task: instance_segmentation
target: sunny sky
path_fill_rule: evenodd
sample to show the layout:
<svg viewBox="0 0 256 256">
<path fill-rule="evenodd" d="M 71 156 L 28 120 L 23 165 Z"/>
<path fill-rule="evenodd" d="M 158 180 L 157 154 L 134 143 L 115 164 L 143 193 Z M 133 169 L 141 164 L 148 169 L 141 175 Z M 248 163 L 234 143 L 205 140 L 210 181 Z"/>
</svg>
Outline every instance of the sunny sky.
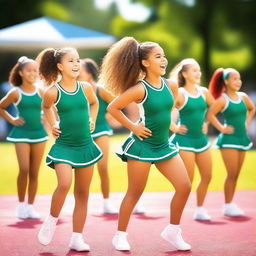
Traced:
<svg viewBox="0 0 256 256">
<path fill-rule="evenodd" d="M 150 10 L 141 4 L 137 3 L 131 3 L 131 1 L 129 0 L 93 0 L 95 1 L 95 5 L 100 9 L 104 9 L 108 7 L 111 3 L 116 2 L 120 13 L 123 17 L 129 20 L 131 20 L 141 22 L 145 21 L 149 16 L 150 14 Z"/>
</svg>

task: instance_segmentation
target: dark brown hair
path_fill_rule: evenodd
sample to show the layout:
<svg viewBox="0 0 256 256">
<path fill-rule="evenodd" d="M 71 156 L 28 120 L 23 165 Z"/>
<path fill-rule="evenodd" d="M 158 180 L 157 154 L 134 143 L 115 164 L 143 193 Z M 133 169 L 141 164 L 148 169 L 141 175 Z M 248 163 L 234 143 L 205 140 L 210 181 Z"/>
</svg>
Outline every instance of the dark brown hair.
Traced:
<svg viewBox="0 0 256 256">
<path fill-rule="evenodd" d="M 106 88 L 115 95 L 118 95 L 122 93 L 132 86 L 134 86 L 138 81 L 142 71 L 146 72 L 145 68 L 142 64 L 142 60 L 146 60 L 149 54 L 155 47 L 160 46 L 156 43 L 152 42 L 145 42 L 140 44 L 132 37 L 125 37 L 117 42 L 111 47 L 106 55 L 103 60 L 100 76 L 100 82 L 105 85 Z"/>
<path fill-rule="evenodd" d="M 10 72 L 8 81 L 14 86 L 20 87 L 23 82 L 22 78 L 19 73 L 19 72 L 23 70 L 23 69 L 26 65 L 27 64 L 31 62 L 35 62 L 33 61 L 35 60 L 27 58 L 26 56 L 21 56 L 23 57 L 20 57 L 15 65 L 11 70 Z"/>
<path fill-rule="evenodd" d="M 42 76 L 47 84 L 49 85 L 57 81 L 60 72 L 57 66 L 58 63 L 61 63 L 61 59 L 62 59 L 64 55 L 71 51 L 76 50 L 76 49 L 69 47 L 59 49 L 49 48 L 45 49 L 41 52 L 40 52 L 36 59 L 39 63 L 39 72 Z"/>
<path fill-rule="evenodd" d="M 83 69 L 84 67 L 86 71 L 91 74 L 94 81 L 97 81 L 98 80 L 99 72 L 99 67 L 95 61 L 89 58 L 86 58 L 82 60 L 82 64 L 81 62 Z"/>
</svg>

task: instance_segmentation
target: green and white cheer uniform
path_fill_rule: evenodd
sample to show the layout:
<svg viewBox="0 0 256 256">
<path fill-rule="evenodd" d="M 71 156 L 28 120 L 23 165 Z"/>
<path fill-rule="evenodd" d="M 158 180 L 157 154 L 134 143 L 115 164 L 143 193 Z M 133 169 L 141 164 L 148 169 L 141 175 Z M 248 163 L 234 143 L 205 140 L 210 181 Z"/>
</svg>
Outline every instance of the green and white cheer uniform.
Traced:
<svg viewBox="0 0 256 256">
<path fill-rule="evenodd" d="M 145 96 L 142 102 L 138 104 L 140 115 L 140 122 L 144 123 L 146 127 L 152 131 L 152 136 L 143 139 L 143 142 L 132 133 L 124 143 L 121 149 L 117 154 L 124 161 L 130 158 L 135 160 L 149 162 L 159 162 L 170 158 L 178 154 L 178 150 L 173 143 L 169 142 L 169 130 L 171 119 L 171 111 L 174 101 L 172 93 L 165 81 L 161 77 L 161 87 L 157 88 L 150 84 L 145 80 L 141 81 L 144 87 L 145 91 Z"/>
<path fill-rule="evenodd" d="M 47 156 L 46 162 L 50 167 L 54 168 L 54 163 L 65 163 L 70 165 L 74 168 L 80 168 L 89 166 L 95 163 L 102 157 L 102 153 L 98 146 L 94 142 L 91 136 L 89 121 L 89 106 L 88 101 L 84 93 L 82 85 L 77 81 L 77 87 L 75 91 L 71 92 L 66 91 L 59 83 L 55 84 L 58 90 L 58 97 L 55 105 L 57 109 L 60 121 L 59 126 L 61 133 L 55 142 Z"/>
<path fill-rule="evenodd" d="M 205 100 L 205 96 L 203 92 L 204 88 L 200 86 L 196 86 L 197 91 L 198 91 L 197 95 L 192 95 L 184 88 L 179 88 L 179 93 L 183 94 L 185 100 L 183 105 L 179 109 L 179 120 L 180 124 L 186 126 L 187 130 L 186 134 L 175 134 L 169 139 L 175 144 L 176 144 L 179 150 L 188 151 L 198 153 L 202 152 L 206 150 L 210 147 L 210 143 L 207 137 L 202 131 L 203 124 L 205 120 L 205 116 L 208 106 Z"/>
<path fill-rule="evenodd" d="M 222 115 L 224 119 L 225 124 L 233 126 L 234 130 L 233 134 L 219 134 L 216 144 L 217 148 L 228 148 L 240 150 L 244 151 L 248 150 L 252 147 L 252 143 L 249 137 L 248 137 L 245 125 L 246 121 L 247 109 L 243 99 L 243 93 L 238 91 L 238 100 L 232 100 L 227 94 L 223 93 L 222 95 L 226 101 L 226 105 L 222 111 Z"/>
<path fill-rule="evenodd" d="M 37 89 L 32 93 L 28 93 L 24 92 L 21 88 L 17 87 L 19 95 L 19 99 L 17 103 L 13 104 L 16 106 L 18 112 L 18 116 L 24 119 L 25 123 L 21 126 L 14 126 L 8 135 L 6 139 L 11 142 L 18 143 L 30 143 L 28 144 L 39 143 L 48 140 L 47 134 L 42 124 L 41 119 L 41 106 L 42 100 Z"/>
<path fill-rule="evenodd" d="M 106 116 L 108 103 L 101 98 L 99 94 L 99 87 L 97 87 L 96 90 L 96 95 L 98 99 L 99 103 L 99 108 L 97 117 L 95 125 L 95 129 L 93 133 L 91 135 L 94 139 L 103 136 L 109 136 L 113 135 L 113 131 L 110 126 L 106 119 Z"/>
</svg>

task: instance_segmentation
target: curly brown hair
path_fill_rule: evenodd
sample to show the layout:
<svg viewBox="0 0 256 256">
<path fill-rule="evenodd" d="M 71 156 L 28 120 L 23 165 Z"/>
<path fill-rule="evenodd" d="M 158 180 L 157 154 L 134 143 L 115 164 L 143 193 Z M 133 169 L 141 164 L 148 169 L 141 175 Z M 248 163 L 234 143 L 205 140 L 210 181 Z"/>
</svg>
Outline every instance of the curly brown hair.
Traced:
<svg viewBox="0 0 256 256">
<path fill-rule="evenodd" d="M 49 85 L 57 81 L 60 72 L 57 66 L 58 62 L 59 64 L 64 55 L 71 51 L 76 50 L 75 48 L 70 47 L 67 47 L 58 49 L 51 48 L 47 48 L 40 52 L 36 59 L 39 63 L 39 72 L 42 76 L 44 79 L 47 85 Z"/>
<path fill-rule="evenodd" d="M 145 42 L 141 44 L 136 40 L 132 37 L 125 37 L 117 42 L 111 47 L 106 55 L 103 60 L 102 67 L 101 65 L 100 81 L 109 91 L 115 95 L 118 95 L 122 93 L 132 86 L 133 86 L 137 83 L 142 72 L 146 72 L 145 68 L 142 64 L 142 60 L 146 60 L 149 54 L 155 47 L 160 46 L 154 42 Z"/>
</svg>

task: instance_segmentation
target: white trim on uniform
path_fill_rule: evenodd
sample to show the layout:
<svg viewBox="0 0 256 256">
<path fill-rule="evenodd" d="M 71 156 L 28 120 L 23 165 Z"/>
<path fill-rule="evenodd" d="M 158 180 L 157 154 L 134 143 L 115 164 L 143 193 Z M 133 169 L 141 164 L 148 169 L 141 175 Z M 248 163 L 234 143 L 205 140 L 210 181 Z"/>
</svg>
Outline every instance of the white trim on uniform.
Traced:
<svg viewBox="0 0 256 256">
<path fill-rule="evenodd" d="M 164 158 L 169 156 L 179 151 L 176 149 L 174 151 L 165 155 L 161 157 L 155 158 L 146 158 L 138 157 L 138 156 L 126 153 L 124 154 L 127 156 L 133 157 L 140 160 L 148 160 L 152 161 L 164 159 Z"/>
<path fill-rule="evenodd" d="M 37 92 L 37 88 L 35 88 L 35 89 L 32 93 L 28 93 L 24 92 L 21 88 L 18 87 L 19 91 L 20 89 L 21 94 L 23 94 L 27 96 L 34 96 Z"/>
<path fill-rule="evenodd" d="M 56 102 L 54 104 L 56 107 L 59 102 L 61 98 L 61 89 L 60 91 L 58 84 L 57 86 L 57 82 L 55 85 L 57 89 L 58 93 L 58 97 Z"/>
<path fill-rule="evenodd" d="M 23 143 L 29 142 L 27 143 L 32 142 L 41 142 L 47 140 L 48 140 L 49 137 L 47 136 L 39 139 L 35 139 L 19 138 L 15 138 L 7 137 L 6 140 L 12 142 L 25 142 Z"/>
<path fill-rule="evenodd" d="M 177 148 L 178 146 L 179 150 L 190 151 L 192 151 L 196 153 L 199 153 L 207 149 L 211 146 L 210 142 L 208 142 L 207 145 L 202 148 L 198 149 L 190 147 L 187 147 L 179 146 L 178 142 L 177 144 Z"/>
<path fill-rule="evenodd" d="M 60 88 L 59 89 L 63 92 L 68 95 L 75 95 L 79 90 L 79 83 L 77 80 L 76 84 L 76 88 L 75 91 L 71 92 L 66 91 L 65 89 L 61 87 L 60 83 L 56 83 L 56 86 Z"/>
<path fill-rule="evenodd" d="M 224 93 L 222 95 L 226 101 L 226 103 L 224 107 L 221 111 L 222 114 L 228 107 L 229 105 L 229 100 L 228 96 Z"/>
<path fill-rule="evenodd" d="M 16 88 L 19 90 L 17 90 L 19 95 L 18 101 L 13 104 L 17 107 L 20 102 L 22 98 L 21 88 L 20 90 L 20 88 Z"/>
<path fill-rule="evenodd" d="M 140 80 L 143 82 L 148 86 L 151 88 L 156 91 L 162 91 L 164 87 L 164 83 L 162 79 L 161 80 L 161 87 L 159 88 L 157 88 L 148 83 L 147 81 L 143 79 L 144 80 Z"/>
<path fill-rule="evenodd" d="M 92 138 L 99 137 L 105 135 L 109 136 L 113 135 L 113 130 L 109 131 L 104 131 L 92 134 L 91 135 Z"/>
<path fill-rule="evenodd" d="M 253 143 L 251 141 L 250 144 L 247 146 L 238 145 L 232 144 L 223 144 L 220 146 L 216 145 L 216 148 L 221 148 L 219 149 L 223 148 L 227 148 L 238 149 L 248 150 L 252 147 Z"/>
<path fill-rule="evenodd" d="M 187 103 L 188 101 L 188 94 L 187 94 L 185 89 L 182 87 L 178 89 L 179 93 L 181 93 L 184 97 L 184 102 L 182 106 L 179 107 L 181 108 L 178 108 L 179 111 L 183 109 Z"/>
<path fill-rule="evenodd" d="M 99 155 L 94 159 L 88 162 L 82 163 L 75 163 L 71 161 L 63 159 L 55 158 L 51 156 L 48 153 L 47 157 L 51 159 L 56 161 L 60 161 L 73 165 L 81 166 L 84 165 L 88 165 L 95 162 L 96 161 L 103 155 L 102 151 L 100 149 L 100 155 Z M 52 162 L 51 160 L 50 162 L 46 162 L 47 165 L 51 164 Z"/>
<path fill-rule="evenodd" d="M 145 90 L 145 95 L 143 100 L 136 105 L 142 105 L 146 100 L 148 96 L 148 92 L 146 87 L 144 83 L 142 81 L 142 84 Z"/>
</svg>

